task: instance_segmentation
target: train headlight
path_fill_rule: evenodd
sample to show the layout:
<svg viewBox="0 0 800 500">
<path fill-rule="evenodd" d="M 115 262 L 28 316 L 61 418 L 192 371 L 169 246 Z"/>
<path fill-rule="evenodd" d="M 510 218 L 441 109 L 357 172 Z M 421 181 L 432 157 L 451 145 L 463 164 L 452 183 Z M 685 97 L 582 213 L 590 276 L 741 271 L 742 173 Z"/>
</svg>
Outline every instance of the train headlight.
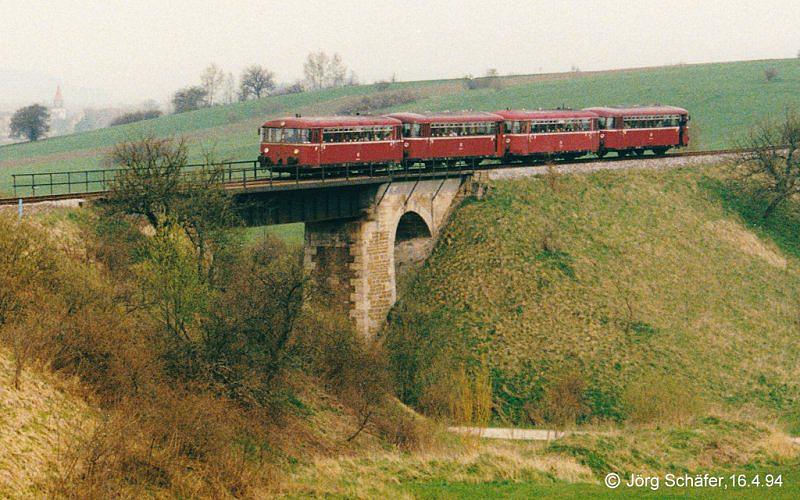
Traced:
<svg viewBox="0 0 800 500">
<path fill-rule="evenodd" d="M 408 142 L 404 142 L 404 147 L 407 148 L 409 147 L 409 143 Z"/>
<path fill-rule="evenodd" d="M 295 155 L 299 153 L 299 149 L 297 148 L 296 147 L 293 151 L 293 155 L 294 153 Z"/>
<path fill-rule="evenodd" d="M 266 146 L 263 150 L 263 151 L 265 154 L 269 152 L 269 148 L 267 147 Z"/>
<path fill-rule="evenodd" d="M 510 144 L 511 140 L 510 138 L 506 138 L 505 141 L 506 144 Z"/>
</svg>

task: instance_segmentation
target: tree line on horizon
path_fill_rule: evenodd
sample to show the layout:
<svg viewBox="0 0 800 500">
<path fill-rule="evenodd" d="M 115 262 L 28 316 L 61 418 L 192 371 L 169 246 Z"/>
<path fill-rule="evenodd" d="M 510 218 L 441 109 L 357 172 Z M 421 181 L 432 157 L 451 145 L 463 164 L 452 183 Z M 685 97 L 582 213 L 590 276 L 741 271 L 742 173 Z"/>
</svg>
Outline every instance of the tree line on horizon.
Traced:
<svg viewBox="0 0 800 500">
<path fill-rule="evenodd" d="M 191 85 L 177 90 L 173 95 L 171 102 L 175 113 L 180 113 L 217 105 L 263 98 L 269 95 L 282 95 L 358 84 L 358 79 L 353 71 L 349 70 L 338 53 L 330 55 L 323 51 L 309 53 L 304 64 L 304 79 L 286 84 L 277 84 L 274 72 L 259 64 L 250 65 L 243 70 L 237 81 L 232 72 L 226 72 L 215 63 L 208 66 L 201 75 L 199 84 Z"/>
<path fill-rule="evenodd" d="M 228 104 L 261 98 L 271 95 L 281 95 L 353 85 L 357 85 L 359 81 L 355 73 L 346 66 L 338 53 L 330 55 L 321 50 L 308 54 L 303 67 L 305 77 L 291 83 L 277 84 L 274 72 L 259 64 L 253 64 L 243 70 L 237 82 L 232 72 L 226 72 L 215 63 L 210 64 L 201 74 L 199 83 L 184 87 L 174 92 L 170 102 L 174 113 L 181 113 L 221 104 Z M 50 114 L 48 108 L 40 104 L 33 104 L 18 109 L 11 118 L 9 137 L 36 141 L 46 136 L 50 129 Z M 115 126 L 155 118 L 164 114 L 152 100 L 144 108 L 125 113 L 111 120 L 109 126 Z M 491 67 L 483 77 L 474 77 L 468 74 L 464 77 L 466 88 L 470 90 L 485 88 L 499 88 L 501 84 L 497 70 Z M 767 83 L 780 80 L 777 67 L 771 66 L 764 69 L 764 77 Z M 570 72 L 579 73 L 581 69 L 573 65 Z M 384 84 L 389 83 L 384 80 L 375 83 Z M 391 82 L 396 81 L 392 74 Z M 796 56 L 800 59 L 800 50 Z"/>
<path fill-rule="evenodd" d="M 229 104 L 262 98 L 271 95 L 281 95 L 359 84 L 356 74 L 345 65 L 341 56 L 337 52 L 331 55 L 321 50 L 309 53 L 304 64 L 304 78 L 290 83 L 278 83 L 274 72 L 259 64 L 250 65 L 243 70 L 238 79 L 229 71 L 225 71 L 215 63 L 210 64 L 200 75 L 200 82 L 177 90 L 172 95 L 170 102 L 174 113 L 181 113 L 222 104 Z M 51 116 L 47 107 L 40 104 L 33 104 L 18 109 L 12 117 L 10 124 L 10 137 L 22 139 L 33 142 L 45 137 L 50 130 Z M 152 104 L 136 110 L 125 113 L 111 120 L 109 126 L 121 125 L 154 118 L 163 114 L 151 100 Z"/>
</svg>

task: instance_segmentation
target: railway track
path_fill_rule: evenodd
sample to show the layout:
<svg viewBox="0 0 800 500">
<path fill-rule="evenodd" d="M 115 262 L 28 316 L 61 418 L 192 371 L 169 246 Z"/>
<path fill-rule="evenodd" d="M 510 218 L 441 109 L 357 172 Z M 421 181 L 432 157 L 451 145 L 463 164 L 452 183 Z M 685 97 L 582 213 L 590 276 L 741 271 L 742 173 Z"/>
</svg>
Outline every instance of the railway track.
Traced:
<svg viewBox="0 0 800 500">
<path fill-rule="evenodd" d="M 547 164 L 544 160 L 534 162 L 506 162 L 461 166 L 429 168 L 415 168 L 403 170 L 388 170 L 366 173 L 352 173 L 345 176 L 340 175 L 334 176 L 326 172 L 299 173 L 295 176 L 267 177 L 247 179 L 247 173 L 240 179 L 222 182 L 225 188 L 234 191 L 297 189 L 354 184 L 377 183 L 398 180 L 471 174 L 476 171 L 484 171 L 530 167 L 540 167 Z M 657 161 L 667 161 L 678 158 L 722 156 L 747 152 L 747 149 L 723 149 L 721 150 L 678 152 L 659 156 L 651 155 L 598 158 L 594 157 L 565 160 L 559 160 L 553 163 L 559 166 L 571 166 L 609 164 L 642 160 Z M 88 200 L 100 198 L 109 191 L 103 189 L 73 192 L 37 195 L 22 195 L 0 198 L 0 206 L 16 205 L 21 202 L 25 204 L 71 200 Z M 65 175 L 67 172 L 43 174 L 20 174 L 25 175 Z M 237 169 L 236 173 L 245 172 Z"/>
</svg>

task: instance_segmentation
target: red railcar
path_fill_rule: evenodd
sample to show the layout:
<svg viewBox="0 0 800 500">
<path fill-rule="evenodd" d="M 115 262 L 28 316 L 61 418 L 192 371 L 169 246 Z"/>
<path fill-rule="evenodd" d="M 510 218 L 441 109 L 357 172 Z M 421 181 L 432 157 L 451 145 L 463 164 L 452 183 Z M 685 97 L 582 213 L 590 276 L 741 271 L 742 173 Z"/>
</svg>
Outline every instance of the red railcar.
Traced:
<svg viewBox="0 0 800 500">
<path fill-rule="evenodd" d="M 598 115 L 588 111 L 560 110 L 507 110 L 494 112 L 505 120 L 502 140 L 503 144 L 502 152 L 507 157 L 515 158 L 534 157 L 562 157 L 571 158 L 595 152 L 599 149 Z"/>
<path fill-rule="evenodd" d="M 499 115 L 483 112 L 466 112 L 462 113 L 433 113 L 429 114 L 407 113 L 396 113 L 388 116 L 402 121 L 403 151 L 404 159 L 412 163 L 439 160 L 455 161 L 469 159 L 496 158 L 499 153 L 499 143 L 498 136 L 503 119 Z"/>
<path fill-rule="evenodd" d="M 277 171 L 299 168 L 305 169 L 318 167 L 322 165 L 340 166 L 401 163 L 402 157 L 402 142 L 400 138 L 400 120 L 382 116 L 338 116 L 336 117 L 295 117 L 278 119 L 265 122 L 260 129 L 261 137 L 261 153 L 259 157 L 261 164 Z"/>
<path fill-rule="evenodd" d="M 688 127 L 689 115 L 686 109 L 670 106 L 639 106 L 637 107 L 597 107 L 584 109 L 595 113 L 599 116 L 600 138 L 600 147 L 597 155 L 603 157 L 608 151 L 615 151 L 622 156 L 632 153 L 641 155 L 648 149 L 659 155 L 664 154 L 670 148 L 687 146 L 689 142 Z"/>
</svg>

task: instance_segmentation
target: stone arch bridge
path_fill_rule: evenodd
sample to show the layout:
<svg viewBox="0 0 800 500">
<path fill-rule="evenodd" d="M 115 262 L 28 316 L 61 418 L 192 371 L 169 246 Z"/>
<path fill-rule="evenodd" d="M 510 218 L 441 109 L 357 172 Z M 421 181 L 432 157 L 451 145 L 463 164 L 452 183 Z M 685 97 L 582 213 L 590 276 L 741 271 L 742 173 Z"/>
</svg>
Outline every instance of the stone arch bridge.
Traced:
<svg viewBox="0 0 800 500">
<path fill-rule="evenodd" d="M 421 263 L 428 256 L 439 233 L 457 202 L 475 188 L 470 174 L 454 175 L 441 178 L 428 177 L 380 183 L 330 185 L 313 189 L 249 191 L 236 194 L 248 225 L 257 225 L 305 222 L 304 266 L 321 291 L 320 298 L 347 312 L 359 332 L 366 336 L 374 335 L 382 326 L 397 297 L 398 280 L 410 269 Z"/>
</svg>

